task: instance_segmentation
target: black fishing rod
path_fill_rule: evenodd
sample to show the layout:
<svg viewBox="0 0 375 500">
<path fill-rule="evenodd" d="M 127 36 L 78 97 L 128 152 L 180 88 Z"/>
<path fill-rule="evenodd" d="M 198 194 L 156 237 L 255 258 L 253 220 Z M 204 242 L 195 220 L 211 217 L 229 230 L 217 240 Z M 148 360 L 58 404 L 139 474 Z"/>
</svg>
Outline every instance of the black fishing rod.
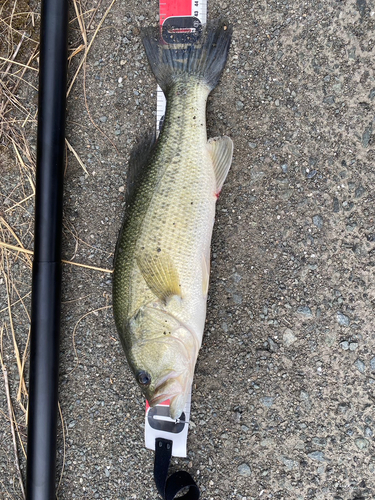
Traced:
<svg viewBox="0 0 375 500">
<path fill-rule="evenodd" d="M 61 244 L 65 131 L 68 0 L 42 0 L 40 42 L 39 98 L 38 113 L 36 187 L 34 242 L 34 252 L 32 284 L 30 359 L 27 458 L 27 477 L 26 494 L 27 500 L 51 500 L 55 498 L 56 434 L 58 407 L 58 375 L 61 289 Z"/>
</svg>

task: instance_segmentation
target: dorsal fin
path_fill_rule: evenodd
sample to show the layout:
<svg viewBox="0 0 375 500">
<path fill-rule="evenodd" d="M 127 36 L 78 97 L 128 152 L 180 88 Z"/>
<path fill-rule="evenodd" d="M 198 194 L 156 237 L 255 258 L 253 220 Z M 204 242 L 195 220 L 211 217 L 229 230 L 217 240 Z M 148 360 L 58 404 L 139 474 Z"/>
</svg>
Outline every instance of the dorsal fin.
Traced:
<svg viewBox="0 0 375 500">
<path fill-rule="evenodd" d="M 130 154 L 127 173 L 126 194 L 126 203 L 128 205 L 134 193 L 136 187 L 146 164 L 151 155 L 156 143 L 156 136 L 154 131 L 150 131 L 145 134 L 139 142 L 135 145 Z"/>
</svg>

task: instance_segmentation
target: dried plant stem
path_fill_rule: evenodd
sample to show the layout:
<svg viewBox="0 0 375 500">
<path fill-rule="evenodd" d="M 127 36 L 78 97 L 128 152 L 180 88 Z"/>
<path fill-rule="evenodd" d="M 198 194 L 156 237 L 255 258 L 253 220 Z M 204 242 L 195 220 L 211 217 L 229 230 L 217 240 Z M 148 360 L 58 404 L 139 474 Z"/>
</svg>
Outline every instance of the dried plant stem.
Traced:
<svg viewBox="0 0 375 500">
<path fill-rule="evenodd" d="M 73 343 L 73 347 L 76 359 L 76 365 L 78 365 L 79 361 L 79 359 L 75 343 L 75 338 L 78 327 L 81 321 L 91 314 L 94 314 L 100 311 L 110 308 L 110 307 L 111 306 L 108 305 L 104 306 L 88 312 L 81 317 L 79 319 L 76 323 L 73 332 L 72 339 Z"/>
<path fill-rule="evenodd" d="M 69 151 L 71 151 L 84 171 L 88 176 L 89 174 L 83 162 L 75 150 L 71 145 L 67 139 L 65 139 L 67 147 L 68 147 Z"/>
<path fill-rule="evenodd" d="M 83 74 L 83 88 L 85 105 L 87 113 L 92 124 L 111 144 L 115 149 L 119 152 L 117 147 L 115 143 L 107 136 L 95 122 L 92 117 L 89 108 L 87 100 L 86 87 L 86 67 L 87 55 L 93 41 L 96 35 L 104 20 L 108 14 L 115 0 L 113 0 L 111 4 L 105 13 L 97 28 L 89 45 L 87 45 L 87 32 L 85 24 L 84 17 L 81 6 L 77 1 L 78 0 L 73 0 L 74 7 L 76 12 L 82 38 L 84 43 L 81 45 L 85 52 L 82 60 Z M 82 163 L 73 150 L 72 152 L 76 157 L 80 164 Z M 70 91 L 71 85 L 68 90 L 68 95 Z M 74 79 L 77 75 L 77 72 L 74 77 Z"/>
<path fill-rule="evenodd" d="M 26 500 L 25 489 L 24 490 L 23 480 L 20 468 L 18 453 L 16 437 L 14 426 L 13 417 L 13 409 L 10 394 L 8 377 L 6 368 L 3 362 L 2 356 L 0 353 L 0 359 L 3 373 L 5 388 L 6 395 L 8 407 L 9 420 L 10 424 L 15 458 L 15 465 L 17 470 L 20 486 L 22 493 L 23 498 Z"/>
<path fill-rule="evenodd" d="M 67 97 L 68 97 L 70 93 L 76 79 L 85 61 L 93 43 L 104 21 L 112 8 L 112 7 L 116 0 L 112 0 L 112 1 L 99 23 L 96 29 L 90 42 L 87 47 L 74 76 L 69 86 L 67 93 Z"/>
<path fill-rule="evenodd" d="M 9 63 L 17 65 L 24 68 L 30 69 L 36 72 L 38 72 L 38 69 L 32 67 L 25 64 L 20 63 L 16 61 L 12 61 L 11 59 L 0 56 L 0 60 L 2 60 Z"/>
<path fill-rule="evenodd" d="M 5 72 L 2 76 L 2 78 L 7 75 L 17 55 L 19 51 L 26 34 L 27 33 L 23 32 L 21 39 L 16 48 L 5 71 Z"/>
<path fill-rule="evenodd" d="M 23 375 L 27 358 L 28 348 L 30 340 L 30 327 L 29 329 L 26 344 L 22 358 L 21 369 Z M 19 401 L 21 400 L 22 390 L 22 381 L 20 381 L 18 390 L 17 395 L 17 401 Z"/>
<path fill-rule="evenodd" d="M 59 482 L 57 487 L 56 494 L 56 496 L 58 492 L 61 484 L 65 465 L 66 455 L 66 438 L 65 423 L 62 412 L 60 403 L 58 401 L 58 407 L 61 421 L 63 438 L 63 460 L 62 467 L 60 475 Z"/>
<path fill-rule="evenodd" d="M 20 246 L 21 247 L 17 247 L 21 253 L 23 253 L 27 254 L 27 255 L 26 259 L 29 266 L 31 267 L 32 263 L 30 258 L 28 256 L 29 252 L 25 250 L 21 241 L 18 237 L 17 235 L 12 228 L 3 217 L 0 216 L 0 225 L 4 225 L 9 232 L 14 238 Z M 5 247 L 5 245 L 0 244 L 0 248 L 1 246 Z"/>
<path fill-rule="evenodd" d="M 88 265 L 65 260 L 63 260 L 60 262 L 78 267 L 80 267 L 106 273 L 112 274 L 113 272 L 113 270 L 108 269 L 95 266 Z"/>
<path fill-rule="evenodd" d="M 33 255 L 33 251 L 26 249 L 22 247 L 17 247 L 19 246 L 14 245 L 4 242 L 0 242 L 0 247 L 6 248 L 11 250 L 29 255 Z"/>
<path fill-rule="evenodd" d="M 22 297 L 21 297 L 16 301 L 11 304 L 14 306 L 23 301 L 26 297 L 30 296 L 31 292 L 30 290 L 28 293 L 27 293 Z M 0 314 L 8 310 L 8 307 L 6 307 L 0 310 Z"/>
<path fill-rule="evenodd" d="M 13 321 L 12 309 L 10 299 L 10 290 L 9 281 L 8 277 L 4 269 L 2 270 L 4 281 L 6 286 L 7 294 L 7 300 L 8 310 L 9 322 L 12 335 L 13 344 L 16 358 L 17 366 L 20 379 L 20 383 L 23 391 L 26 395 L 27 393 L 26 386 L 23 375 L 23 368 L 16 339 Z"/>
<path fill-rule="evenodd" d="M 73 266 L 80 267 L 106 273 L 112 274 L 113 270 L 85 264 L 78 263 L 62 259 L 64 260 L 60 261 L 65 264 L 71 265 Z M 0 241 L 0 248 L 2 247 L 11 250 L 29 255 L 33 255 L 33 251 L 20 247 L 6 243 L 7 242 Z"/>
</svg>

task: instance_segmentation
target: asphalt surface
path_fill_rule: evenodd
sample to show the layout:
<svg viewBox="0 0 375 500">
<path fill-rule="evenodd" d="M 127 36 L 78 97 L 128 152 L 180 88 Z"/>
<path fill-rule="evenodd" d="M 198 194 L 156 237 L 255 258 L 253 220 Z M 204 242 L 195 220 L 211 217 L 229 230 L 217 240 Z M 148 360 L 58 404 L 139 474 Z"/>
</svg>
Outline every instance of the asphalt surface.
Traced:
<svg viewBox="0 0 375 500">
<path fill-rule="evenodd" d="M 375 498 L 375 413 L 375 349 L 374 316 L 375 216 L 374 212 L 375 116 L 375 2 L 367 0 L 347 1 L 209 1 L 208 18 L 223 16 L 234 24 L 234 37 L 225 73 L 208 102 L 208 136 L 227 134 L 235 141 L 234 162 L 217 204 L 217 215 L 212 244 L 212 264 L 206 330 L 195 373 L 187 459 L 173 460 L 174 466 L 186 469 L 197 479 L 204 500 L 292 499 L 357 500 Z M 130 373 L 116 333 L 111 310 L 111 274 L 64 265 L 60 389 L 60 403 L 65 422 L 65 463 L 58 499 L 129 499 L 152 500 L 159 498 L 152 481 L 153 453 L 143 447 L 144 401 Z M 65 188 L 64 258 L 110 269 L 124 209 L 127 158 L 140 136 L 154 126 L 156 85 L 147 63 L 139 35 L 140 27 L 157 23 L 157 2 L 116 1 L 89 53 L 86 75 L 86 97 L 94 127 L 85 109 L 82 74 L 75 83 L 68 102 L 67 138 L 85 164 L 88 175 L 69 152 Z M 12 462 L 12 442 L 7 436 L 0 448 L 1 476 L 6 489 L 0 499 L 21 498 Z M 60 425 L 58 441 L 58 476 L 63 462 L 63 437 Z M 75 47 L 79 39 L 78 24 L 71 22 L 70 47 Z M 6 413 L 6 398 L 0 387 L 0 408 Z M 100 8 L 96 24 L 110 3 L 105 0 Z M 74 61 L 69 70 L 70 78 L 75 72 Z"/>
</svg>

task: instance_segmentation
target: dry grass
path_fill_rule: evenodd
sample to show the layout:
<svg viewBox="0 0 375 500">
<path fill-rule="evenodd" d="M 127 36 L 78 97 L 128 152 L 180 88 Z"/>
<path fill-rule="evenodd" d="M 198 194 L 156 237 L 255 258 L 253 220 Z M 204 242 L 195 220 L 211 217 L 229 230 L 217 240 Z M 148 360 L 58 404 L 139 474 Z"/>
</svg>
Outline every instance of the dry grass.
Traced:
<svg viewBox="0 0 375 500">
<path fill-rule="evenodd" d="M 39 31 L 40 13 L 30 11 L 28 0 L 4 0 L 0 6 L 0 220 L 0 298 L 5 303 L 0 309 L 0 361 L 3 378 L 0 382 L 0 395 L 5 394 L 7 410 L 0 411 L 0 427 L 5 443 L 0 449 L 0 454 L 4 449 L 13 450 L 13 457 L 7 456 L 7 474 L 14 475 L 12 487 L 1 479 L 0 488 L 4 493 L 4 498 L 25 498 L 23 473 L 26 456 L 26 436 L 28 403 L 27 374 L 29 339 L 32 252 L 33 238 L 33 208 L 35 194 L 36 134 L 37 106 L 36 101 L 39 58 Z M 75 69 L 68 83 L 67 96 L 78 82 L 78 75 L 83 74 L 83 94 L 89 118 L 97 129 L 87 106 L 85 83 L 87 57 L 115 0 L 100 0 L 94 10 L 88 1 L 71 0 L 75 14 L 70 22 L 71 28 L 77 32 L 79 42 L 69 51 L 69 65 Z M 90 174 L 75 149 L 67 140 L 67 161 L 77 161 L 85 173 Z M 63 259 L 63 265 L 88 268 L 93 272 L 110 273 L 112 270 Z M 65 426 L 60 406 L 59 408 L 62 425 L 65 451 Z M 105 9 L 102 19 L 97 19 L 98 9 Z M 77 235 L 76 246 L 80 246 L 81 240 Z M 63 473 L 62 467 L 60 481 Z"/>
</svg>

